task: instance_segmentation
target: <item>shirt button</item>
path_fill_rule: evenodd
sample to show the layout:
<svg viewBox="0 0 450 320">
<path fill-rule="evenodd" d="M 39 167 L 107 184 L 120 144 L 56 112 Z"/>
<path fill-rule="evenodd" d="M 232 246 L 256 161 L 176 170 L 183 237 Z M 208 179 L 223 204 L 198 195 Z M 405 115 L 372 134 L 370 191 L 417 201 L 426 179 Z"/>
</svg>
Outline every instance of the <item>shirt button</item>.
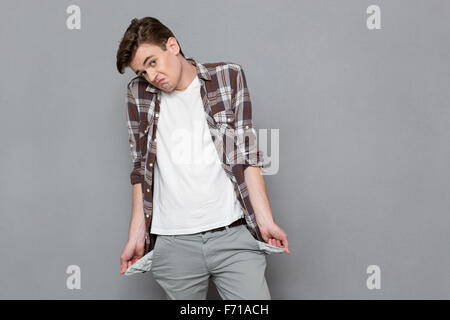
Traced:
<svg viewBox="0 0 450 320">
<path fill-rule="evenodd" d="M 147 189 L 147 192 L 150 192 L 150 189 Z"/>
<path fill-rule="evenodd" d="M 146 214 L 146 218 L 149 218 L 149 216 L 150 215 Z"/>
<path fill-rule="evenodd" d="M 133 147 L 133 144 L 130 144 L 130 147 Z"/>
<path fill-rule="evenodd" d="M 244 128 L 249 129 L 249 126 L 248 125 Z"/>
<path fill-rule="evenodd" d="M 153 165 L 153 163 L 148 164 L 150 165 L 151 168 Z"/>
<path fill-rule="evenodd" d="M 227 121 L 230 122 L 232 121 L 232 118 L 228 118 Z"/>
<path fill-rule="evenodd" d="M 157 119 L 159 117 L 159 113 L 156 113 L 155 116 Z"/>
</svg>

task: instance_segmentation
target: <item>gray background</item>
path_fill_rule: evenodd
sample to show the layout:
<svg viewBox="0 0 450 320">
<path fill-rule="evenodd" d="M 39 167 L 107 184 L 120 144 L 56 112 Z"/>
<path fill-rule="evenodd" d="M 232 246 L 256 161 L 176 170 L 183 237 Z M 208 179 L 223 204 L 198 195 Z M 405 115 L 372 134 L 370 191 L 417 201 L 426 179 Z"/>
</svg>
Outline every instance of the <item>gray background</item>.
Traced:
<svg viewBox="0 0 450 320">
<path fill-rule="evenodd" d="M 280 129 L 280 169 L 276 175 L 264 176 L 275 221 L 288 233 L 291 255 L 268 255 L 267 278 L 273 299 L 448 299 L 450 295 L 449 219 L 450 199 L 450 130 L 449 88 L 450 72 L 450 1 L 360 1 L 107 1 L 29 1 L 0 1 L 1 65 L 1 106 L 0 129 L 1 143 L 0 298 L 45 299 L 164 299 L 163 291 L 149 273 L 128 277 L 120 275 L 119 257 L 128 236 L 132 189 L 129 179 L 131 164 L 125 118 L 126 83 L 135 75 L 129 70 L 121 76 L 114 65 L 119 40 L 133 17 L 156 16 L 175 33 L 185 54 L 203 62 L 227 61 L 241 64 L 245 70 L 253 104 L 254 123 L 257 128 Z M 66 289 L 66 267 L 73 264 L 81 267 L 81 290 Z M 71 3 L 81 6 L 81 30 L 68 30 L 66 9 Z M 381 30 L 368 30 L 366 9 L 371 3 L 381 7 Z M 368 290 L 366 268 L 373 264 L 381 267 L 381 290 Z M 220 298 L 212 284 L 207 298 Z"/>
</svg>

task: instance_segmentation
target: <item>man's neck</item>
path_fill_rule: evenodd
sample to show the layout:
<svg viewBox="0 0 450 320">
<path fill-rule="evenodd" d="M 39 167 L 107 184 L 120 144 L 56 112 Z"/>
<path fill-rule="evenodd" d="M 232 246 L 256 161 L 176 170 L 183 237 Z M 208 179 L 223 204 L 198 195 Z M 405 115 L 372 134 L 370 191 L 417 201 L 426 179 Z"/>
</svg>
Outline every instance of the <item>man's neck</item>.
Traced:
<svg viewBox="0 0 450 320">
<path fill-rule="evenodd" d="M 178 91 L 184 91 L 192 82 L 197 75 L 197 68 L 189 62 L 184 58 L 182 58 L 182 68 L 181 75 L 182 73 L 181 79 L 179 85 L 181 85 L 174 90 Z"/>
</svg>

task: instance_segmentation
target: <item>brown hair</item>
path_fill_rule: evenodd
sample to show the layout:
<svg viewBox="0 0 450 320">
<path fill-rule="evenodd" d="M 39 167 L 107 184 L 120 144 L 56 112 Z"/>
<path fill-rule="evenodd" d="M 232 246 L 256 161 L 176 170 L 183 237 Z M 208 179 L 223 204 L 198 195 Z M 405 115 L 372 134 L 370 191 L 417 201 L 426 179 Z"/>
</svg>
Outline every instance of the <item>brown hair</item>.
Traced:
<svg viewBox="0 0 450 320">
<path fill-rule="evenodd" d="M 140 19 L 134 18 L 124 34 L 124 35 L 120 42 L 116 58 L 116 66 L 119 73 L 123 74 L 125 67 L 129 66 L 134 57 L 136 51 L 140 44 L 145 43 L 157 45 L 163 50 L 166 51 L 166 42 L 169 37 L 175 37 L 171 30 L 168 28 L 157 19 L 152 17 L 145 17 Z M 180 54 L 185 57 L 182 51 L 180 45 Z M 178 38 L 177 40 L 179 45 Z"/>
</svg>

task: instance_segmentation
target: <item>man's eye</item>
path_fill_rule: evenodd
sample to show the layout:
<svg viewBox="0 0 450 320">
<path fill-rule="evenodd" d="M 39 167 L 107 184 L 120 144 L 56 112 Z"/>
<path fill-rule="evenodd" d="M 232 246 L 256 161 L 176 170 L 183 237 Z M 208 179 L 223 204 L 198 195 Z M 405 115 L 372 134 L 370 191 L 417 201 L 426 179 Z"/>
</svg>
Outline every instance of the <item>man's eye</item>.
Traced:
<svg viewBox="0 0 450 320">
<path fill-rule="evenodd" d="M 145 71 L 143 71 L 142 73 L 141 71 L 141 76 L 145 76 L 143 75 L 147 72 Z M 156 64 L 156 60 L 153 60 L 149 63 L 152 64 L 154 61 Z"/>
</svg>

